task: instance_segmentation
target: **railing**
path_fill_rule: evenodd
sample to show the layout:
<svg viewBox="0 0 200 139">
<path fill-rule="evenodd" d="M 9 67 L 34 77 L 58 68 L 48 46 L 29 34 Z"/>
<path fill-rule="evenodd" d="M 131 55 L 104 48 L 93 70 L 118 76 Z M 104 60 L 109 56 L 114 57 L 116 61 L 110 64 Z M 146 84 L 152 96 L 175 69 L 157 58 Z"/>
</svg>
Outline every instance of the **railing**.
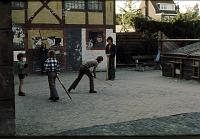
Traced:
<svg viewBox="0 0 200 139">
<path fill-rule="evenodd" d="M 162 54 L 163 50 L 163 42 L 198 42 L 199 41 L 200 43 L 200 39 L 173 39 L 163 38 L 164 34 L 163 33 L 159 31 L 158 34 L 158 47 L 160 50 Z"/>
</svg>

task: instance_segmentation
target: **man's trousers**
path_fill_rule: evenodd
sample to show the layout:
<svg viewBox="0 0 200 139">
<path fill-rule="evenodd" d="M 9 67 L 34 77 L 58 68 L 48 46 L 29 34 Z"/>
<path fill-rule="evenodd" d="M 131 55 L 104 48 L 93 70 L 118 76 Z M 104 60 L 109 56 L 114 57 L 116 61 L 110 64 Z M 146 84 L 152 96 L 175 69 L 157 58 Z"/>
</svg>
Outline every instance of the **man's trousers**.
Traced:
<svg viewBox="0 0 200 139">
<path fill-rule="evenodd" d="M 115 78 L 115 58 L 113 58 L 109 57 L 108 61 L 109 60 L 108 64 L 109 63 L 108 67 L 107 71 L 108 69 L 107 73 L 108 71 L 108 80 L 114 80 Z"/>
<path fill-rule="evenodd" d="M 94 85 L 92 73 L 90 71 L 86 66 L 82 65 L 80 67 L 79 74 L 75 81 L 73 83 L 68 90 L 75 89 L 78 84 L 82 78 L 85 73 L 87 76 L 88 76 L 90 84 L 90 91 L 94 91 Z"/>
</svg>

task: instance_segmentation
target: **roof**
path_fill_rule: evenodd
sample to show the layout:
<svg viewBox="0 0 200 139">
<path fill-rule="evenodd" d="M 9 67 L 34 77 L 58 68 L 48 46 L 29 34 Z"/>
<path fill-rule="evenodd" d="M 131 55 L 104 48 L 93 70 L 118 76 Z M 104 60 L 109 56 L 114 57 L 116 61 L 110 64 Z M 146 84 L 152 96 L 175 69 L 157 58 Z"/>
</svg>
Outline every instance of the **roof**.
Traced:
<svg viewBox="0 0 200 139">
<path fill-rule="evenodd" d="M 180 55 L 178 54 L 183 55 L 198 56 L 200 56 L 200 42 L 196 42 L 198 43 L 192 43 L 194 44 L 187 45 L 184 47 L 179 48 L 171 51 L 167 53 L 170 54 L 175 54 Z"/>
<path fill-rule="evenodd" d="M 162 51 L 164 52 L 168 52 L 172 50 L 174 50 L 180 47 L 174 42 L 163 42 L 162 45 Z"/>
<path fill-rule="evenodd" d="M 159 3 L 164 3 L 175 4 L 173 0 L 151 0 L 153 6 L 156 12 L 156 14 L 160 13 L 171 14 L 176 14 L 176 11 L 175 11 L 161 10 L 160 11 L 157 5 Z"/>
<path fill-rule="evenodd" d="M 176 42 L 170 41 L 164 41 L 162 44 L 162 52 L 166 52 L 164 53 L 169 52 L 176 49 L 180 48 L 180 47 Z M 162 38 L 165 39 L 169 39 L 169 37 L 164 34 L 162 34 Z"/>
</svg>

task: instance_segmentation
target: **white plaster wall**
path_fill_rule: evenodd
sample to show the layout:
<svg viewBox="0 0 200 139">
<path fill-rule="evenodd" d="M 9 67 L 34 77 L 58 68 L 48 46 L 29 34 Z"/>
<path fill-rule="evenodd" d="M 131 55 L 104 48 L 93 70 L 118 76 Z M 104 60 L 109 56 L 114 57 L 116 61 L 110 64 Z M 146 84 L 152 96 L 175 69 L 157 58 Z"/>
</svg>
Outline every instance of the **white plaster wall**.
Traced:
<svg viewBox="0 0 200 139">
<path fill-rule="evenodd" d="M 97 56 L 103 56 L 104 60 L 102 63 L 100 63 L 97 69 L 97 71 L 106 71 L 107 67 L 107 60 L 105 52 L 105 50 L 87 50 L 86 47 L 87 44 L 86 39 L 86 29 L 82 29 L 82 63 L 84 63 L 84 62 L 89 60 L 96 59 Z M 116 33 L 113 33 L 113 29 L 106 29 L 106 39 L 109 35 L 110 36 L 113 38 L 114 41 L 114 44 L 116 44 Z"/>
</svg>

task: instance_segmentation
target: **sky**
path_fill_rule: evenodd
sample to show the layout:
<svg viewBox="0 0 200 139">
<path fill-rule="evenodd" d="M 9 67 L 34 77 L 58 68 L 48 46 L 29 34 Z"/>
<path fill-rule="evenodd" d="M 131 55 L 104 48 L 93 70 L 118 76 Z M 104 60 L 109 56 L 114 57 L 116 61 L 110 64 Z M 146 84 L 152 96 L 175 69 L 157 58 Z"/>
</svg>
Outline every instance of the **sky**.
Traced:
<svg viewBox="0 0 200 139">
<path fill-rule="evenodd" d="M 186 0 L 174 0 L 175 3 L 179 4 L 180 10 L 181 14 L 182 13 L 186 12 L 187 8 L 193 7 L 196 3 L 200 6 L 200 0 L 188 0 L 190 1 Z M 119 8 L 124 6 L 125 0 L 116 0 L 116 13 L 119 13 L 120 12 Z M 132 6 L 135 8 L 139 7 L 140 1 L 141 0 L 132 0 L 134 1 L 138 1 Z"/>
</svg>

